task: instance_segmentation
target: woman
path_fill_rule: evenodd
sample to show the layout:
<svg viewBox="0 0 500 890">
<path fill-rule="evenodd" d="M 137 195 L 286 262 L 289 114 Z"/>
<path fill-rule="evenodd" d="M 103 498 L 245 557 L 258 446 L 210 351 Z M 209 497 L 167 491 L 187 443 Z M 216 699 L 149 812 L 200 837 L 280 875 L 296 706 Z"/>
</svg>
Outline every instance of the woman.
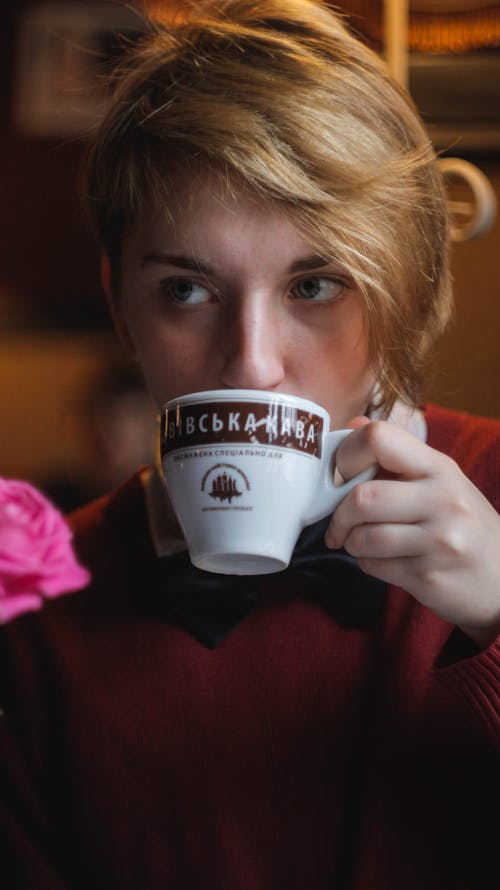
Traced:
<svg viewBox="0 0 500 890">
<path fill-rule="evenodd" d="M 151 24 L 144 40 L 123 63 L 105 118 L 91 138 L 84 179 L 85 201 L 103 247 L 103 282 L 118 334 L 140 364 L 156 404 L 194 390 L 239 387 L 283 391 L 313 399 L 329 409 L 334 427 L 354 427 L 338 452 L 338 468 L 346 479 L 375 461 L 381 469 L 375 480 L 358 485 L 329 520 L 307 531 L 298 544 L 322 566 L 331 551 L 331 569 L 322 584 L 287 575 L 255 580 L 250 607 L 241 582 L 227 592 L 218 576 L 207 581 L 188 566 L 184 542 L 155 469 L 145 470 L 108 497 L 74 515 L 75 542 L 95 581 L 86 591 L 51 604 L 39 616 L 22 618 L 5 632 L 12 724 L 4 722 L 3 761 L 13 776 L 5 793 L 6 857 L 25 887 L 77 887 L 352 888 L 357 890 L 485 887 L 493 864 L 495 829 L 487 805 L 497 773 L 500 598 L 499 423 L 424 405 L 423 388 L 432 345 L 451 314 L 445 198 L 432 147 L 408 98 L 389 78 L 381 61 L 348 32 L 333 13 L 315 0 L 228 0 L 198 4 L 189 19 L 171 30 Z"/>
</svg>

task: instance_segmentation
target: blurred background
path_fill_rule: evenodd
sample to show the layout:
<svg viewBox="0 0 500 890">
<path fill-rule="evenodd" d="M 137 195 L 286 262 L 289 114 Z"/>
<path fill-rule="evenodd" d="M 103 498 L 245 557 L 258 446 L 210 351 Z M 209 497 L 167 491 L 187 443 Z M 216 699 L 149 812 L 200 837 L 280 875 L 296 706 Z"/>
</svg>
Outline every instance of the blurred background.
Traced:
<svg viewBox="0 0 500 890">
<path fill-rule="evenodd" d="M 120 51 L 119 33 L 133 40 L 141 30 L 137 11 L 145 7 L 166 20 L 183 12 L 182 0 L 119 3 L 76 0 L 3 0 L 0 37 L 0 247 L 0 475 L 27 479 L 48 491 L 65 510 L 119 482 L 153 456 L 154 411 L 135 368 L 130 366 L 112 331 L 98 279 L 98 250 L 87 230 L 77 200 L 77 180 L 85 133 L 102 111 L 104 78 Z M 500 196 L 500 2 L 475 0 L 347 0 L 337 4 L 363 39 L 389 60 L 395 75 L 408 86 L 442 155 L 455 222 L 453 261 L 457 310 L 455 322 L 436 350 L 434 374 L 429 397 L 445 405 L 487 415 L 500 416 L 500 272 L 500 223 L 494 207 Z"/>
</svg>

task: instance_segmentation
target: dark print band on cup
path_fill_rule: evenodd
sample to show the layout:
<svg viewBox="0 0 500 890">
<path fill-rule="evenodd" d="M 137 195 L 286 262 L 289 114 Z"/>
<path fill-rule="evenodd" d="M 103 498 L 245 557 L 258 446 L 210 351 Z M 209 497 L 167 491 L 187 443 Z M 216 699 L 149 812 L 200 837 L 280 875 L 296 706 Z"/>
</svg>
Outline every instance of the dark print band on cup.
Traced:
<svg viewBox="0 0 500 890">
<path fill-rule="evenodd" d="M 283 403 L 245 402 L 238 403 L 208 402 L 188 405 L 179 405 L 163 409 L 161 420 L 160 447 L 162 457 L 179 449 L 233 443 L 266 445 L 291 449 L 317 458 L 321 458 L 321 440 L 324 423 L 323 417 Z"/>
</svg>

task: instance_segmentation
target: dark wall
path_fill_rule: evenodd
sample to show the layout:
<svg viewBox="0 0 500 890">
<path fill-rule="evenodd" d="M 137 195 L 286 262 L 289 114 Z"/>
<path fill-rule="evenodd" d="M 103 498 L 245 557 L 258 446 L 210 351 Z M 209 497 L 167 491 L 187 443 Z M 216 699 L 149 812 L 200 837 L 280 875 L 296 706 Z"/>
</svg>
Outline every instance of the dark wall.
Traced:
<svg viewBox="0 0 500 890">
<path fill-rule="evenodd" d="M 25 7 L 35 4 L 22 2 L 3 3 L 0 33 L 0 193 L 2 201 L 0 216 L 0 287 L 12 303 L 15 315 L 27 316 L 29 322 L 53 326 L 108 324 L 98 285 L 96 250 L 80 211 L 76 194 L 76 183 L 83 147 L 82 142 L 74 139 L 56 139 L 28 138 L 17 132 L 13 124 L 13 104 L 15 69 L 16 19 Z"/>
</svg>

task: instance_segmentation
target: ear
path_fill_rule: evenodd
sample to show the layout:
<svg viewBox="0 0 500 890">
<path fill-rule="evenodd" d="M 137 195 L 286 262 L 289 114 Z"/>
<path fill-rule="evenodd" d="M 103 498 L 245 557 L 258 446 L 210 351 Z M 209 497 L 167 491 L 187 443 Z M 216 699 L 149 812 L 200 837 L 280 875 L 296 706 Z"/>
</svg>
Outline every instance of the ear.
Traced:
<svg viewBox="0 0 500 890">
<path fill-rule="evenodd" d="M 120 301 L 113 291 L 112 270 L 110 260 L 107 254 L 103 253 L 101 257 L 100 270 L 101 283 L 105 294 L 108 307 L 114 326 L 120 340 L 131 358 L 136 358 L 136 351 L 125 319 Z"/>
</svg>

